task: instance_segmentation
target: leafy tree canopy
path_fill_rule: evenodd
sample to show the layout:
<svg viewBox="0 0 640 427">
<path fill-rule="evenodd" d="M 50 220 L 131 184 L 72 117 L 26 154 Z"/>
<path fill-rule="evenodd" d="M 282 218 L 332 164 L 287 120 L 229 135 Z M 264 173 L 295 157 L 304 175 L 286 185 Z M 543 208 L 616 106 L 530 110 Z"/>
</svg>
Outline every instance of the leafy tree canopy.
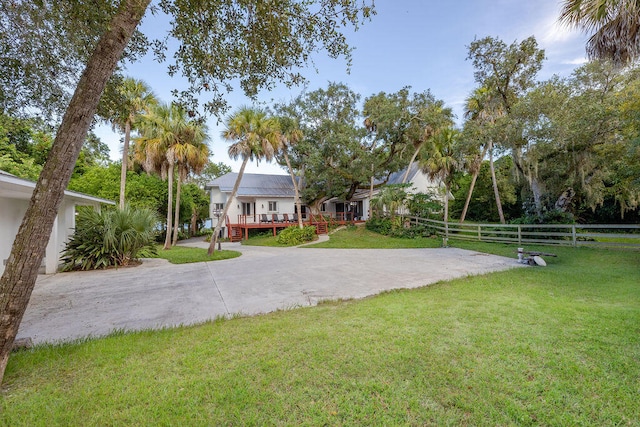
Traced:
<svg viewBox="0 0 640 427">
<path fill-rule="evenodd" d="M 278 113 L 296 119 L 304 137 L 290 150 L 292 167 L 303 179 L 302 197 L 309 205 L 316 205 L 331 197 L 339 197 L 349 201 L 357 189 L 369 187 L 372 178 L 381 182 L 387 181 L 389 175 L 406 167 L 414 151 L 414 147 L 425 136 L 425 129 L 433 129 L 452 122 L 452 111 L 445 107 L 443 102 L 434 98 L 429 91 L 412 95 L 407 87 L 390 94 L 382 92 L 365 99 L 364 104 L 360 103 L 361 96 L 344 84 L 330 83 L 327 88 L 301 94 L 291 104 L 275 106 Z"/>
<path fill-rule="evenodd" d="M 121 2 L 117 0 L 109 0 L 87 3 L 82 1 L 26 0 L 0 0 L 0 85 L 0 112 L 18 116 L 32 115 L 35 109 L 46 119 L 59 119 L 68 104 L 71 92 L 97 43 L 98 38 L 103 34 Z M 147 50 L 148 42 L 142 34 L 137 31 L 124 55 L 127 60 L 134 60 Z"/>
<path fill-rule="evenodd" d="M 168 74 L 184 76 L 190 86 L 173 92 L 191 112 L 197 111 L 199 99 L 203 99 L 205 112 L 217 114 L 228 109 L 224 97 L 232 88 L 232 82 L 237 82 L 247 95 L 254 96 L 259 90 L 272 88 L 277 80 L 291 86 L 305 82 L 301 70 L 307 66 L 314 52 L 323 51 L 333 58 L 344 56 L 350 64 L 351 50 L 343 33 L 347 26 L 357 27 L 375 13 L 372 1 L 346 0 L 301 1 L 293 0 L 161 0 L 149 9 L 144 19 L 158 21 L 162 29 L 152 36 L 136 32 L 124 55 L 124 60 L 135 61 L 150 49 L 158 61 L 166 63 Z M 49 118 L 59 118 L 69 102 L 71 91 L 97 42 L 121 4 L 118 0 L 96 2 L 40 0 L 0 0 L 0 111 L 25 115 L 36 109 Z M 106 117 L 117 102 L 122 75 L 119 68 L 107 88 L 102 111 Z"/>
</svg>

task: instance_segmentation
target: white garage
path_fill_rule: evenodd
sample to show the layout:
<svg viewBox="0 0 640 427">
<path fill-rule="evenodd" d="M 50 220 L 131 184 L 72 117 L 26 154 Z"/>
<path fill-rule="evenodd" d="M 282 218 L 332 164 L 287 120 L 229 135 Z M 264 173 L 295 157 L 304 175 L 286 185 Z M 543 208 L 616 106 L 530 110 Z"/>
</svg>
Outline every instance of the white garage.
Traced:
<svg viewBox="0 0 640 427">
<path fill-rule="evenodd" d="M 9 256 L 14 240 L 26 211 L 36 183 L 26 179 L 20 178 L 0 170 L 0 275 L 4 270 L 6 261 Z M 115 202 L 71 191 L 66 191 L 54 224 L 43 262 L 43 272 L 47 274 L 55 273 L 60 263 L 60 255 L 69 236 L 73 234 L 73 230 L 75 226 L 75 208 L 80 205 L 92 206 L 99 211 L 101 204 L 115 205 Z"/>
</svg>

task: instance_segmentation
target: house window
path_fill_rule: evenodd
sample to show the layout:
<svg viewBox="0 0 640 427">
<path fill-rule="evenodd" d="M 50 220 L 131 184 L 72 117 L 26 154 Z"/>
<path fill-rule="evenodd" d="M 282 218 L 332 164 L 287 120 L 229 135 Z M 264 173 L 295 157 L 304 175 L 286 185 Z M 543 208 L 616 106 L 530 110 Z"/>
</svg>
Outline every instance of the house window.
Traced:
<svg viewBox="0 0 640 427">
<path fill-rule="evenodd" d="M 222 211 L 224 208 L 224 203 L 215 203 L 214 206 L 214 210 L 218 210 Z"/>
<path fill-rule="evenodd" d="M 268 204 L 268 211 L 272 212 L 276 212 L 277 210 L 277 202 L 275 201 L 269 201 Z"/>
<path fill-rule="evenodd" d="M 321 212 L 326 212 L 326 203 L 323 203 L 321 206 Z"/>
</svg>

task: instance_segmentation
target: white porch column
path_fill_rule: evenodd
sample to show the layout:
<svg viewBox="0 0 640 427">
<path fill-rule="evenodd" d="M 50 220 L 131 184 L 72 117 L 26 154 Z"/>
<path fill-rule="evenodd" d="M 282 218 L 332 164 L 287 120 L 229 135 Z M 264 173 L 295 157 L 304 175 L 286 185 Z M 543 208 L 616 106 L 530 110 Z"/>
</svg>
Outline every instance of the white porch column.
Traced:
<svg viewBox="0 0 640 427">
<path fill-rule="evenodd" d="M 59 217 L 56 216 L 50 238 L 45 253 L 45 274 L 52 274 L 57 272 L 59 260 L 58 228 Z"/>
</svg>

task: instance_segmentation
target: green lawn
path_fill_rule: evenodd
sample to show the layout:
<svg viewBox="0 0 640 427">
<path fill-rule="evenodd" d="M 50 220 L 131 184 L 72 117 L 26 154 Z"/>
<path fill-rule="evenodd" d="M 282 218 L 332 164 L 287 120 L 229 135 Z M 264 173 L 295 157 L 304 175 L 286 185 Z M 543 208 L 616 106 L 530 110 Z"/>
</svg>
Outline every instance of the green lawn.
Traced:
<svg viewBox="0 0 640 427">
<path fill-rule="evenodd" d="M 168 250 L 163 250 L 161 245 L 159 245 L 157 250 L 158 254 L 157 257 L 165 259 L 174 264 L 180 264 L 197 262 L 213 261 L 234 258 L 240 256 L 241 252 L 228 250 L 216 251 L 213 254 L 209 256 L 206 249 L 182 246 L 175 246 Z"/>
<path fill-rule="evenodd" d="M 545 268 L 526 268 L 444 282 L 420 289 L 395 291 L 358 301 L 343 301 L 255 317 L 220 320 L 199 326 L 128 334 L 59 346 L 47 346 L 11 355 L 0 400 L 2 425 L 521 425 L 640 425 L 640 252 L 583 248 L 544 248 L 559 255 Z M 453 245 L 515 256 L 514 246 L 449 242 Z"/>
<path fill-rule="evenodd" d="M 242 240 L 241 243 L 242 245 L 251 246 L 257 246 L 280 247 L 288 247 L 291 245 L 282 244 L 277 241 L 277 236 L 273 236 L 270 231 L 269 234 L 265 233 L 250 237 L 248 240 Z"/>
<path fill-rule="evenodd" d="M 268 230 L 254 235 L 250 235 L 249 240 L 242 240 L 241 243 L 242 245 L 251 246 L 256 246 L 279 247 L 286 247 L 297 246 L 295 245 L 279 243 L 277 239 L 277 236 L 273 236 L 272 231 Z"/>
<path fill-rule="evenodd" d="M 387 248 L 391 249 L 396 248 L 429 248 L 440 247 L 442 243 L 442 239 L 432 238 L 404 239 L 388 237 L 366 230 L 364 226 L 343 228 L 331 234 L 329 241 L 317 243 L 313 243 L 303 246 L 314 248 Z M 274 236 L 266 235 L 260 235 L 262 236 L 250 237 L 248 241 L 243 241 L 243 244 L 249 245 L 282 247 L 287 246 L 279 244 Z"/>
</svg>

